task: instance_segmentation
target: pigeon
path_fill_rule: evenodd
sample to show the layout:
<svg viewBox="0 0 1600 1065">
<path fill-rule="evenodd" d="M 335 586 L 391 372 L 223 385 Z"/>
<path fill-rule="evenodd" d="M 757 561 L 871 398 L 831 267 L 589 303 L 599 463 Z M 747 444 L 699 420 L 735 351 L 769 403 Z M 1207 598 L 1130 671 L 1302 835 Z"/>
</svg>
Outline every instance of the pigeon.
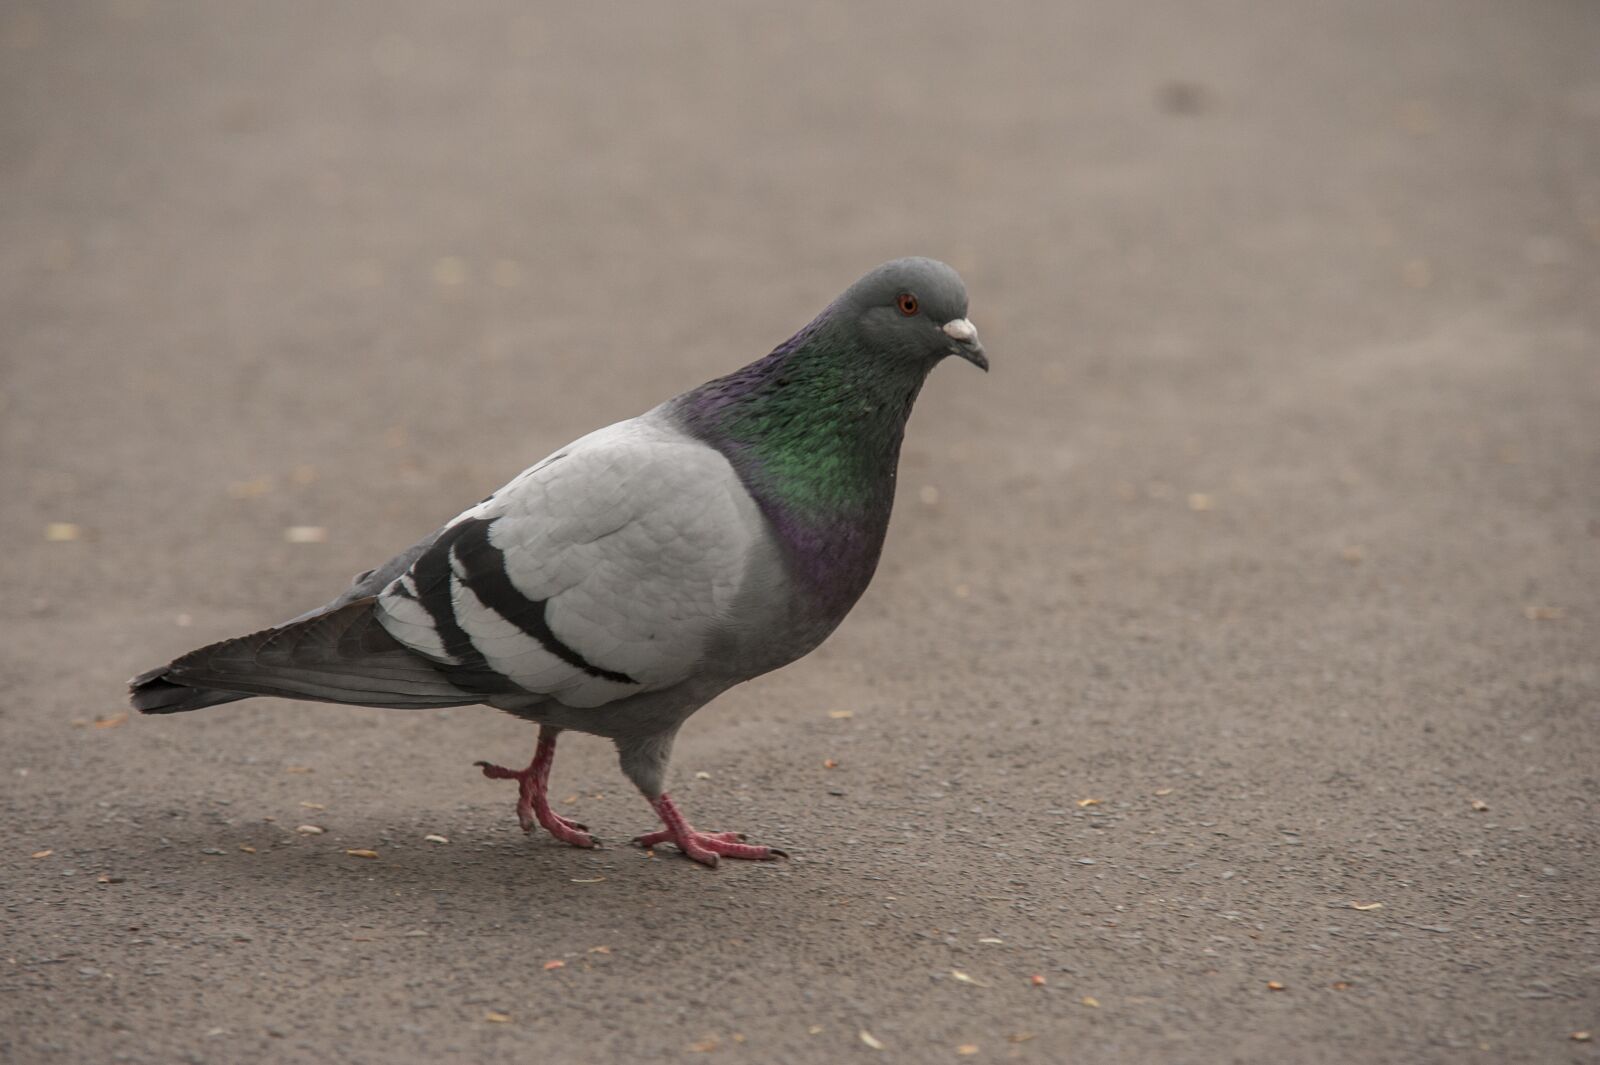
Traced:
<svg viewBox="0 0 1600 1065">
<path fill-rule="evenodd" d="M 671 748 L 683 721 L 726 690 L 809 654 L 838 626 L 875 574 L 890 517 L 899 453 L 912 406 L 931 368 L 951 354 L 988 371 L 988 360 L 967 312 L 966 288 L 954 269 L 930 258 L 902 258 L 871 269 L 802 329 L 761 359 L 563 447 L 395 558 L 359 576 L 333 601 L 280 625 L 197 649 L 130 680 L 132 706 L 146 714 L 180 713 L 260 695 L 397 709 L 487 704 L 540 726 L 533 761 L 521 771 L 479 761 L 485 776 L 519 782 L 518 818 L 525 833 L 538 824 L 558 841 L 584 848 L 598 845 L 586 827 L 553 811 L 546 793 L 558 736 L 567 729 L 612 739 L 624 773 L 651 804 L 663 827 L 635 838 L 645 848 L 667 843 L 706 866 L 725 858 L 763 860 L 787 856 L 735 833 L 696 831 L 664 789 Z"/>
</svg>

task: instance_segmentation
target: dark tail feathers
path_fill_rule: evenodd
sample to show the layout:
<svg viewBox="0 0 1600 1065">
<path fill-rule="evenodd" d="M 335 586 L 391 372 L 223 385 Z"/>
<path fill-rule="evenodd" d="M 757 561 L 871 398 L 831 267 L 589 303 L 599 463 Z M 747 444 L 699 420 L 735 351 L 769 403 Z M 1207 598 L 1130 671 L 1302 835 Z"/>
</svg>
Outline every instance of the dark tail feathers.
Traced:
<svg viewBox="0 0 1600 1065">
<path fill-rule="evenodd" d="M 483 698 L 454 685 L 435 665 L 396 642 L 378 623 L 373 611 L 374 599 L 368 596 L 319 615 L 197 649 L 164 666 L 130 680 L 131 704 L 143 713 L 178 713 L 255 696 L 265 696 L 395 708 L 429 708 L 477 703 Z"/>
<path fill-rule="evenodd" d="M 164 714 L 188 711 L 251 697 L 247 695 L 211 689 L 191 687 L 164 679 L 171 666 L 163 666 L 137 676 L 129 682 L 131 703 L 134 708 L 145 714 Z"/>
</svg>

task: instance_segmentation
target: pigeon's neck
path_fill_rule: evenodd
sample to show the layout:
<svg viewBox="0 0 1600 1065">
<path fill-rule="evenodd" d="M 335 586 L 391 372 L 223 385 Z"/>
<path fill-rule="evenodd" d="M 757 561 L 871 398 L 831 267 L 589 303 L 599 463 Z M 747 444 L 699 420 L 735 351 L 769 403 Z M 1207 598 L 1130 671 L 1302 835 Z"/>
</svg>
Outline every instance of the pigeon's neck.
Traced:
<svg viewBox="0 0 1600 1065">
<path fill-rule="evenodd" d="M 672 411 L 687 430 L 725 454 L 773 526 L 801 582 L 825 609 L 843 614 L 865 588 L 877 564 L 892 507 L 896 470 L 906 422 L 926 371 L 899 368 L 850 342 L 824 315 L 765 358 L 681 396 L 672 403 Z"/>
</svg>

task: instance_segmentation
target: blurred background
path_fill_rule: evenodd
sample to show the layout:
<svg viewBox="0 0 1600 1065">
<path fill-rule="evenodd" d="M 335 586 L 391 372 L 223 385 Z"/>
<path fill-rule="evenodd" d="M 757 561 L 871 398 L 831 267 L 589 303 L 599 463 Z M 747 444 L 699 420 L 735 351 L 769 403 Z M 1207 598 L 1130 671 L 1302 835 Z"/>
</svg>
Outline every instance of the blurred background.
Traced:
<svg viewBox="0 0 1600 1065">
<path fill-rule="evenodd" d="M 1416 2 L 607 5 L 7 0 L 0 11 L 0 793 L 12 823 L 0 1041 L 11 1060 L 455 1059 L 536 1044 L 544 1060 L 837 1060 L 881 1044 L 898 1060 L 1270 1061 L 1592 1060 L 1596 1001 L 1595 711 L 1600 710 L 1600 11 L 1582 0 Z M 619 849 L 583 856 L 520 839 L 506 793 L 472 777 L 469 760 L 521 752 L 528 729 L 489 710 L 400 715 L 263 701 L 157 722 L 122 717 L 122 679 L 197 644 L 297 614 L 566 441 L 765 354 L 871 265 L 908 253 L 944 258 L 964 274 L 994 373 L 947 365 L 933 376 L 910 426 L 895 522 L 877 583 L 838 636 L 804 664 L 730 695 L 685 730 L 677 788 L 700 823 L 729 819 L 800 860 L 708 875 Z M 648 823 L 602 743 L 563 750 L 576 813 L 614 841 Z M 309 801 L 329 811 L 322 841 L 285 834 Z M 352 872 L 342 846 L 384 853 Z"/>
</svg>

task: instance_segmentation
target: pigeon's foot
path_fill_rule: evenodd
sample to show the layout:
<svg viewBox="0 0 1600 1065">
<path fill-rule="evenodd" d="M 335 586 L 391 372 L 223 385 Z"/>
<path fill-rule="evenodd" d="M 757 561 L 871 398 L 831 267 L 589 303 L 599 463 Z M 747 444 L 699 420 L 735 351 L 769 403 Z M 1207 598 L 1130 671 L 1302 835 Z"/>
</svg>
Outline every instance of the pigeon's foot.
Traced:
<svg viewBox="0 0 1600 1065">
<path fill-rule="evenodd" d="M 666 842 L 674 843 L 685 855 L 707 866 L 716 867 L 720 857 L 749 860 L 773 860 L 788 855 L 777 848 L 745 843 L 743 835 L 735 832 L 708 833 L 695 830 L 686 820 L 669 797 L 663 794 L 651 802 L 667 828 L 636 837 L 634 841 L 638 846 L 651 847 Z"/>
<path fill-rule="evenodd" d="M 481 761 L 475 763 L 489 779 L 514 779 L 519 782 L 518 818 L 524 832 L 531 832 L 535 824 L 541 826 L 559 841 L 582 848 L 593 848 L 599 845 L 583 824 L 569 820 L 556 813 L 549 805 L 547 794 L 549 773 L 553 762 L 556 732 L 548 729 L 541 731 L 534 759 L 526 769 L 514 770 Z"/>
</svg>

